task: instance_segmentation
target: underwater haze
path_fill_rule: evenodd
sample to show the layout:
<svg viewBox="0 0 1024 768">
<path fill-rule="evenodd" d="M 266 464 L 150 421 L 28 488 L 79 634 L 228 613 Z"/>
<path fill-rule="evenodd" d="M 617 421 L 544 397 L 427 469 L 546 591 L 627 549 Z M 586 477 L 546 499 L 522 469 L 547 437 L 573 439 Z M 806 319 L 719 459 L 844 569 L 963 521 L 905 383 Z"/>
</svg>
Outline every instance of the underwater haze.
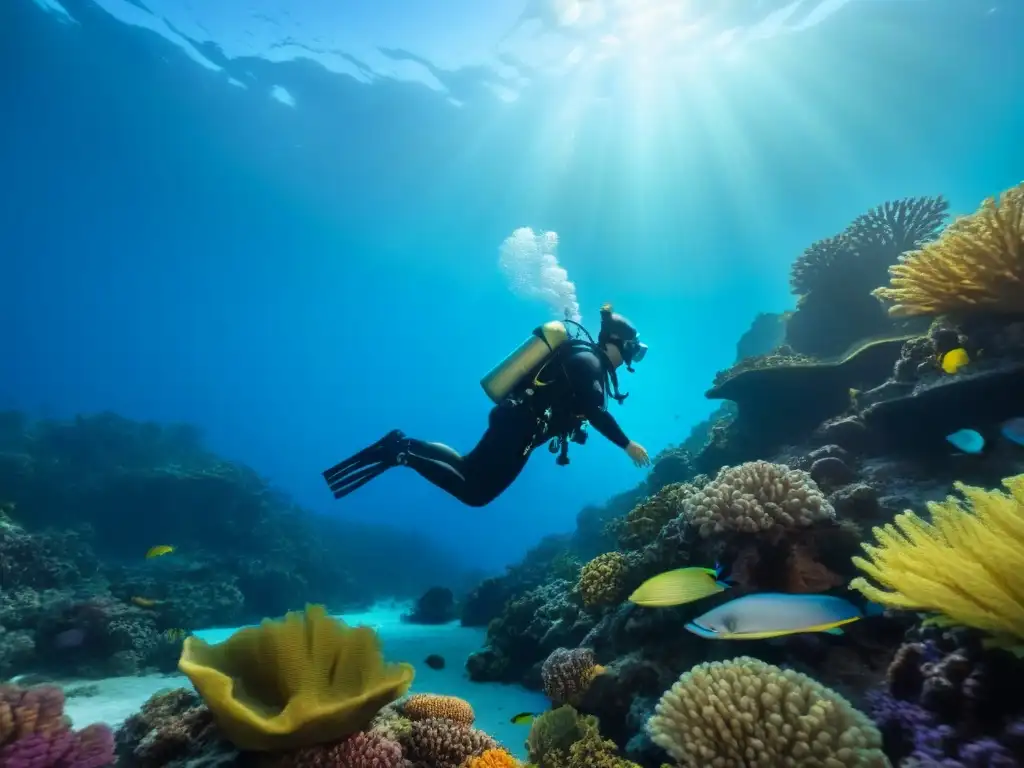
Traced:
<svg viewBox="0 0 1024 768">
<path fill-rule="evenodd" d="M 479 379 L 537 326 L 577 302 L 584 326 L 597 333 L 599 305 L 608 301 L 635 324 L 651 353 L 620 381 L 629 399 L 609 407 L 629 437 L 654 454 L 683 440 L 716 406 L 702 396 L 714 374 L 737 359 L 736 342 L 758 314 L 793 308 L 786 273 L 795 253 L 887 198 L 945 193 L 958 214 L 1020 180 L 1024 166 L 1024 53 L 1019 44 L 1024 6 L 1010 0 L 800 0 L 645 2 L 530 0 L 347 3 L 322 0 L 201 3 L 184 0 L 7 0 L 0 8 L 0 179 L 0 293 L 5 319 L 0 405 L 48 419 L 111 411 L 131 420 L 197 425 L 212 451 L 250 466 L 310 511 L 424 535 L 463 567 L 498 572 L 549 533 L 570 533 L 579 510 L 635 486 L 644 476 L 620 449 L 594 433 L 563 468 L 542 448 L 509 491 L 485 508 L 467 508 L 406 469 L 394 471 L 336 502 L 319 473 L 392 429 L 467 451 L 481 435 L 490 405 Z M 520 227 L 557 234 L 558 273 L 502 264 L 502 244 Z"/>
</svg>

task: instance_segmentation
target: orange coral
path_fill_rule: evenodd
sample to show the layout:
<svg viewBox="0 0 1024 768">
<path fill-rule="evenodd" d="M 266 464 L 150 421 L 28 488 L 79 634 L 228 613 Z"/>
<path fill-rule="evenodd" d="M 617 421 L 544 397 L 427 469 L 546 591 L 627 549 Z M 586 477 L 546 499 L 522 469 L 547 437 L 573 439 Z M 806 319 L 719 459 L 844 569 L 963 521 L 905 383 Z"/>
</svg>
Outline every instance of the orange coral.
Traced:
<svg viewBox="0 0 1024 768">
<path fill-rule="evenodd" d="M 471 705 L 466 701 L 458 697 L 434 694 L 417 694 L 410 697 L 403 706 L 403 713 L 409 720 L 422 720 L 430 718 L 441 718 L 471 726 L 475 720 L 475 714 Z"/>
<path fill-rule="evenodd" d="M 488 749 L 479 756 L 468 758 L 463 764 L 463 768 L 520 768 L 521 763 L 505 750 L 501 749 Z"/>
</svg>

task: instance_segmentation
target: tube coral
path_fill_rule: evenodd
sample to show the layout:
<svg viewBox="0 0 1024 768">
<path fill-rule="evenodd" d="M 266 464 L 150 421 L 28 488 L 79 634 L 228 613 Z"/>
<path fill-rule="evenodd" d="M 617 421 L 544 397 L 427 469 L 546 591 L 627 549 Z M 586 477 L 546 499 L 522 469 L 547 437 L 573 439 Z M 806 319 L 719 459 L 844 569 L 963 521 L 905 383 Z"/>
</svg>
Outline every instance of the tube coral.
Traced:
<svg viewBox="0 0 1024 768">
<path fill-rule="evenodd" d="M 1003 637 L 1024 638 L 1024 584 L 1019 577 L 1024 570 L 1024 474 L 1002 480 L 1009 494 L 956 483 L 954 487 L 965 497 L 966 503 L 951 495 L 942 503 L 928 503 L 933 522 L 928 523 L 909 510 L 896 516 L 894 523 L 872 530 L 879 545 L 862 544 L 869 560 L 854 557 L 854 564 L 881 588 L 860 577 L 849 585 L 874 602 L 894 608 L 938 613 L 946 622 L 972 627 Z"/>
<path fill-rule="evenodd" d="M 675 685 L 662 696 L 647 726 L 653 740 L 670 754 L 681 768 L 699 768 L 749 765 L 764 766 L 828 766 L 836 768 L 881 768 L 890 764 L 881 751 L 881 736 L 869 720 L 843 697 L 802 674 L 782 669 L 749 657 L 739 657 L 730 661 L 701 664 L 681 676 Z"/>
<path fill-rule="evenodd" d="M 872 291 L 877 298 L 894 304 L 888 310 L 890 315 L 901 316 L 988 312 L 1016 314 L 1024 311 L 1024 182 L 1002 193 L 1002 197 L 986 199 L 975 213 L 958 218 L 942 234 L 939 239 L 901 257 L 900 262 L 890 268 L 890 285 Z"/>
</svg>

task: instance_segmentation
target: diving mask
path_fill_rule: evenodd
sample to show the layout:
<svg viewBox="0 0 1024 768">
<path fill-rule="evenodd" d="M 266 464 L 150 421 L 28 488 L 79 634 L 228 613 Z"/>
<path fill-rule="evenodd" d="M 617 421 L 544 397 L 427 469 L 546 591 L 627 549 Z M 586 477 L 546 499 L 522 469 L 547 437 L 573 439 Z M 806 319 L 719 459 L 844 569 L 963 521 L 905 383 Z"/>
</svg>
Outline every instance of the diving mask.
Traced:
<svg viewBox="0 0 1024 768">
<path fill-rule="evenodd" d="M 620 347 L 624 361 L 629 365 L 641 362 L 644 358 L 648 350 L 648 346 L 640 341 L 638 337 L 623 341 Z"/>
</svg>

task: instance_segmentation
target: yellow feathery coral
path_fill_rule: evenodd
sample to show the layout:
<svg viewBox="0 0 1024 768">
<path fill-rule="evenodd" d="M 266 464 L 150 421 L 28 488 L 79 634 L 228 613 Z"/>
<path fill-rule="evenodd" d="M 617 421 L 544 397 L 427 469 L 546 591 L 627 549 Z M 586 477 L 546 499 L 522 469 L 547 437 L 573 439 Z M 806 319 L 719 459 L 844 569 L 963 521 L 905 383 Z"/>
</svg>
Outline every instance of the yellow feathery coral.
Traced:
<svg viewBox="0 0 1024 768">
<path fill-rule="evenodd" d="M 873 293 L 879 299 L 894 303 L 888 311 L 893 316 L 931 315 L 955 313 L 990 312 L 1014 314 L 1024 312 L 1024 182 L 1002 193 L 1001 199 L 991 198 L 984 201 L 975 213 L 958 218 L 934 241 L 901 257 L 900 262 L 890 268 L 890 286 L 876 289 Z"/>
<path fill-rule="evenodd" d="M 804 766 L 808 768 L 881 768 L 891 766 L 881 750 L 881 736 L 870 720 L 840 695 L 798 672 L 778 668 L 748 656 L 729 661 L 700 664 L 686 673 L 663 695 L 647 725 L 653 741 L 667 751 L 681 768 L 744 766 Z"/>
<path fill-rule="evenodd" d="M 1019 575 L 1024 572 L 1024 474 L 1002 480 L 1009 493 L 955 483 L 953 487 L 965 497 L 966 503 L 951 495 L 942 503 L 928 503 L 933 522 L 928 523 L 909 510 L 896 516 L 894 523 L 872 530 L 879 545 L 861 544 L 871 561 L 856 557 L 853 563 L 882 589 L 859 577 L 849 585 L 872 601 L 895 608 L 939 613 L 947 622 L 976 628 L 998 636 L 1024 637 L 1024 584 Z"/>
<path fill-rule="evenodd" d="M 615 551 L 600 555 L 583 566 L 580 573 L 578 585 L 584 604 L 588 607 L 604 606 L 617 604 L 624 597 L 625 581 L 630 563 L 623 553 Z"/>
<path fill-rule="evenodd" d="M 415 672 L 410 664 L 384 664 L 379 639 L 371 627 L 351 627 L 327 615 L 323 606 L 310 606 L 303 612 L 289 612 L 282 621 L 264 620 L 260 626 L 241 629 L 224 642 L 212 646 L 194 636 L 186 638 L 179 663 L 180 670 L 188 676 L 214 715 L 222 731 L 237 747 L 256 752 L 303 747 L 338 740 L 367 726 L 382 707 L 406 693 Z"/>
</svg>

